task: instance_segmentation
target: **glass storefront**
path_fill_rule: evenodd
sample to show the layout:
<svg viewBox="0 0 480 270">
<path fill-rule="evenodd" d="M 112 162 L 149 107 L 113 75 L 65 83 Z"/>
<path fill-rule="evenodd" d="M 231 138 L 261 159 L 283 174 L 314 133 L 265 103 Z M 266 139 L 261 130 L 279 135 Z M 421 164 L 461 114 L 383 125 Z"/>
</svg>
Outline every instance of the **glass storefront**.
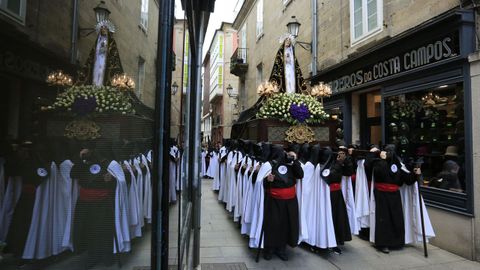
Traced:
<svg viewBox="0 0 480 270">
<path fill-rule="evenodd" d="M 397 144 L 402 158 L 407 162 L 420 164 L 424 175 L 423 186 L 434 189 L 441 189 L 464 193 L 466 188 L 465 181 L 465 152 L 463 83 L 441 85 L 437 87 L 389 97 L 385 98 L 386 134 L 387 143 Z"/>
</svg>

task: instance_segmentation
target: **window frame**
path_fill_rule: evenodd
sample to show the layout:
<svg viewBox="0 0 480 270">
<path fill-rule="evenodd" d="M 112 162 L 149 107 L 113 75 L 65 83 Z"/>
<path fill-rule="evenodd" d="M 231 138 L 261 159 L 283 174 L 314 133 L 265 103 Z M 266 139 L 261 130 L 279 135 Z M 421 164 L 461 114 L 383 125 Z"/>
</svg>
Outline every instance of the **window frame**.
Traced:
<svg viewBox="0 0 480 270">
<path fill-rule="evenodd" d="M 264 0 L 258 0 L 256 10 L 257 14 L 256 15 L 256 36 L 257 40 L 261 38 L 264 34 L 264 28 L 263 30 L 264 22 L 263 24 L 264 20 Z"/>
<path fill-rule="evenodd" d="M 465 158 L 465 182 L 466 188 L 464 193 L 428 187 L 420 186 L 421 192 L 426 205 L 432 207 L 466 216 L 474 216 L 474 210 L 473 199 L 474 193 L 473 180 L 474 182 L 473 169 L 474 164 L 471 159 Z M 412 82 L 404 84 L 399 89 L 398 85 L 384 87 L 382 90 L 382 104 L 385 104 L 387 98 L 403 94 L 408 94 L 432 88 L 436 88 L 444 84 L 449 84 L 462 83 L 464 90 L 464 100 L 468 100 L 471 96 L 468 82 L 463 78 L 449 77 L 448 74 L 442 73 L 434 75 Z M 471 156 L 472 154 L 466 145 L 471 144 L 467 136 L 471 131 L 469 126 L 470 118 L 467 108 L 467 103 L 464 103 L 465 109 L 464 115 L 465 125 L 465 156 Z M 385 142 L 386 128 L 387 130 L 385 119 L 386 115 L 385 106 L 382 106 L 382 125 L 383 127 L 382 138 Z M 466 74 L 462 68 L 462 74 Z"/>
<path fill-rule="evenodd" d="M 140 25 L 139 23 L 140 28 L 146 32 L 148 30 L 149 4 L 149 0 L 141 0 L 140 3 L 141 3 L 140 8 Z"/>
<path fill-rule="evenodd" d="M 21 25 L 25 25 L 26 16 L 26 12 L 27 0 L 19 0 L 20 2 L 20 12 L 21 13 L 17 14 L 9 10 L 7 7 L 9 0 L 0 0 L 0 14 L 2 14 L 21 24 Z"/>
<path fill-rule="evenodd" d="M 137 95 L 140 100 L 142 100 L 143 93 L 145 81 L 146 69 L 146 61 L 143 57 L 139 56 L 138 59 L 137 81 L 137 87 L 136 85 L 137 91 Z"/>
<path fill-rule="evenodd" d="M 367 7 L 368 0 L 361 0 L 362 4 L 362 35 L 356 38 L 355 35 L 355 29 L 354 24 L 355 20 L 354 11 L 354 4 L 355 0 L 350 0 L 350 33 L 351 47 L 379 33 L 383 30 L 383 0 L 372 0 L 377 2 L 377 27 L 369 31 L 368 30 L 368 5 Z"/>
</svg>

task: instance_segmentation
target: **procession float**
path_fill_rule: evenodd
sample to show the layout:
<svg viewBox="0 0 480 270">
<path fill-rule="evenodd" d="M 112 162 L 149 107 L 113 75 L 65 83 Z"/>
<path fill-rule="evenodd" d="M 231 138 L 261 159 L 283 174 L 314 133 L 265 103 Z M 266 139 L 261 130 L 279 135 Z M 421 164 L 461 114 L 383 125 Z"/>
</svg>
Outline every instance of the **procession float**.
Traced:
<svg viewBox="0 0 480 270">
<path fill-rule="evenodd" d="M 66 138 L 78 142 L 102 139 L 110 141 L 124 140 L 135 141 L 148 139 L 152 136 L 153 120 L 153 110 L 141 102 L 134 93 L 135 85 L 134 80 L 124 72 L 120 59 L 120 55 L 113 37 L 116 28 L 110 21 L 106 20 L 95 25 L 98 36 L 83 68 L 78 72 L 76 81 L 69 75 L 61 71 L 52 72 L 47 79 L 48 84 L 57 88 L 57 95 L 53 104 L 41 107 L 39 131 L 41 136 L 52 139 L 59 138 Z"/>
<path fill-rule="evenodd" d="M 323 145 L 333 145 L 338 136 L 337 129 L 339 125 L 337 120 L 331 117 L 323 109 L 323 98 L 331 96 L 331 90 L 328 85 L 321 83 L 311 87 L 307 86 L 294 53 L 294 46 L 295 40 L 292 35 L 286 34 L 280 38 L 281 45 L 276 54 L 271 74 L 268 81 L 261 83 L 257 88 L 257 92 L 260 97 L 254 105 L 240 114 L 239 118 L 232 127 L 231 139 L 245 139 L 259 141 L 268 141 L 274 143 L 319 143 Z"/>
</svg>

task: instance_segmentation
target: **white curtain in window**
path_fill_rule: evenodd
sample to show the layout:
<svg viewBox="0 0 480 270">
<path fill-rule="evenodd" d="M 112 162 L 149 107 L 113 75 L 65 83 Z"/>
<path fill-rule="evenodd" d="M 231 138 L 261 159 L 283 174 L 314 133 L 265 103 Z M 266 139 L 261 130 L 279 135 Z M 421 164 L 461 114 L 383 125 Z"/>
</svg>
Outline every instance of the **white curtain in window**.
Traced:
<svg viewBox="0 0 480 270">
<path fill-rule="evenodd" d="M 148 25 L 148 6 L 149 0 L 141 0 L 141 25 L 146 29 Z"/>
<path fill-rule="evenodd" d="M 261 35 L 263 32 L 263 0 L 259 0 L 257 4 L 257 18 L 256 31 L 257 37 Z"/>
</svg>

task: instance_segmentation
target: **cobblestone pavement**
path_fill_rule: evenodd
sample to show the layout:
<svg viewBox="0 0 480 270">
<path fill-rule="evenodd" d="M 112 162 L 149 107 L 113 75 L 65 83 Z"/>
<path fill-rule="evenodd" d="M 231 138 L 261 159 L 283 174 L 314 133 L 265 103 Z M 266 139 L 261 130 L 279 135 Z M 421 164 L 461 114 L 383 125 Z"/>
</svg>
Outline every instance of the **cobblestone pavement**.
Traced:
<svg viewBox="0 0 480 270">
<path fill-rule="evenodd" d="M 343 253 L 339 255 L 334 253 L 325 252 L 315 253 L 304 247 L 288 248 L 289 260 L 285 262 L 274 256 L 272 260 L 266 261 L 261 259 L 257 264 L 255 260 L 256 250 L 248 249 L 248 239 L 240 235 L 240 229 L 238 224 L 233 222 L 233 218 L 226 211 L 223 203 L 218 202 L 216 193 L 211 190 L 211 180 L 204 178 L 202 186 L 202 202 L 201 259 L 201 263 L 214 263 L 241 262 L 245 263 L 248 269 L 294 269 L 298 270 L 317 269 L 359 269 L 433 269 L 437 270 L 444 269 L 480 269 L 480 263 L 470 261 L 432 245 L 428 245 L 429 257 L 425 258 L 423 254 L 423 246 L 408 246 L 398 251 L 393 251 L 389 254 L 383 254 L 372 247 L 370 243 L 355 236 L 352 242 L 347 242 L 342 249 Z"/>
</svg>

